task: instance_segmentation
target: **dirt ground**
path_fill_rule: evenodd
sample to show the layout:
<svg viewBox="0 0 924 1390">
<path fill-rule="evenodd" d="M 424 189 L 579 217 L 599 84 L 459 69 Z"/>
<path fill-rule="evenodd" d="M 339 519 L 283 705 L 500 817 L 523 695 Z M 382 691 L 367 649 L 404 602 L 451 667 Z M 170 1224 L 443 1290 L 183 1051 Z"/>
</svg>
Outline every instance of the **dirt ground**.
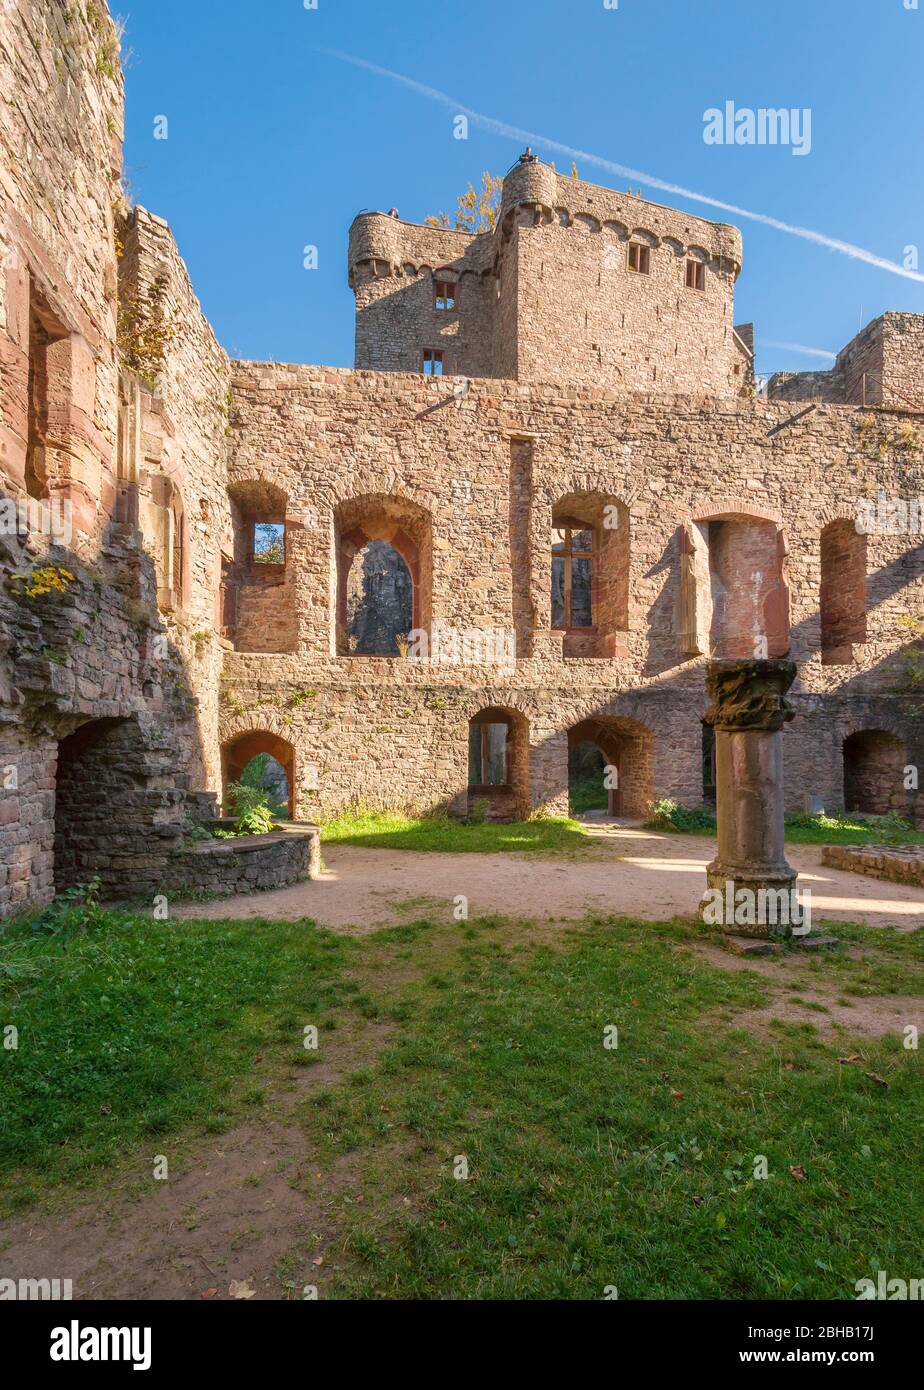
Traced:
<svg viewBox="0 0 924 1390">
<path fill-rule="evenodd" d="M 336 845 L 324 847 L 325 870 L 320 879 L 265 893 L 202 904 L 175 905 L 173 914 L 181 917 L 314 919 L 318 924 L 351 934 L 362 934 L 408 918 L 426 916 L 438 921 L 451 921 L 457 896 L 468 898 L 468 917 L 497 914 L 538 920 L 575 920 L 594 910 L 652 921 L 695 915 L 705 886 L 704 869 L 715 853 L 715 839 L 667 834 L 600 820 L 588 826 L 597 851 L 585 859 L 518 854 L 425 853 Z M 801 888 L 811 888 L 813 921 L 843 921 L 909 930 L 924 924 L 924 891 L 822 866 L 819 846 L 791 846 L 786 850 L 791 864 L 799 871 Z"/>
</svg>

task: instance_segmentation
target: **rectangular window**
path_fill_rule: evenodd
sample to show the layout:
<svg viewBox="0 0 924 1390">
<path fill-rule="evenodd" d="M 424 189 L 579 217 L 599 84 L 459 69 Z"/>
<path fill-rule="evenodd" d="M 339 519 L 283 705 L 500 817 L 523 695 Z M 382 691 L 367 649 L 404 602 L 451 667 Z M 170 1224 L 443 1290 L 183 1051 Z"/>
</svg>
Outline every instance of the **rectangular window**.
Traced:
<svg viewBox="0 0 924 1390">
<path fill-rule="evenodd" d="M 254 564 L 285 565 L 285 523 L 256 522 L 253 527 L 252 546 L 252 556 Z"/>
<path fill-rule="evenodd" d="M 457 308 L 457 285 L 453 282 L 437 279 L 434 284 L 434 296 L 435 308 L 439 311 L 449 311 Z"/>
<path fill-rule="evenodd" d="M 650 248 L 642 244 L 630 242 L 628 246 L 628 271 L 646 275 L 650 273 Z"/>
<path fill-rule="evenodd" d="M 705 290 L 705 266 L 702 262 L 691 259 L 686 259 L 686 287 L 701 291 Z"/>
<path fill-rule="evenodd" d="M 437 350 L 425 349 L 423 355 L 423 373 L 428 376 L 433 376 L 438 377 L 443 375 L 443 351 Z"/>
</svg>

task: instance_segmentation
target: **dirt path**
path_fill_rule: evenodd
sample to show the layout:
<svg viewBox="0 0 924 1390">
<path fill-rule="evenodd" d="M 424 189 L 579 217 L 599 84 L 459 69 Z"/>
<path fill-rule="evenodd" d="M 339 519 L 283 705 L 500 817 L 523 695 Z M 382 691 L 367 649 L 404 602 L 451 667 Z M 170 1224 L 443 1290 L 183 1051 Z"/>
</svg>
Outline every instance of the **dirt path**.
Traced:
<svg viewBox="0 0 924 1390">
<path fill-rule="evenodd" d="M 349 1153 L 327 1166 L 320 1161 L 302 1127 L 286 1113 L 314 1089 L 339 1084 L 346 1069 L 371 1063 L 388 1037 L 387 1026 L 355 1018 L 351 1029 L 342 1029 L 325 1040 L 325 1060 L 310 1068 L 294 1068 L 287 1085 L 275 1090 L 271 1108 L 259 1122 L 242 1124 L 176 1155 L 169 1139 L 151 1140 L 151 1163 L 59 1211 L 40 1210 L 0 1223 L 0 1272 L 71 1279 L 73 1299 L 228 1299 L 232 1281 L 247 1283 L 258 1300 L 289 1297 L 301 1298 L 306 1284 L 322 1287 L 328 1274 L 320 1257 L 335 1226 L 333 1207 L 359 1188 L 359 1161 Z M 168 1181 L 153 1179 L 153 1160 L 157 1154 L 169 1159 Z"/>
<path fill-rule="evenodd" d="M 715 839 L 663 834 L 621 824 L 602 822 L 591 824 L 588 831 L 600 851 L 585 858 L 544 858 L 534 854 L 423 853 L 336 845 L 324 847 L 325 871 L 319 880 L 261 894 L 173 908 L 176 916 L 208 918 L 310 918 L 334 930 L 358 935 L 414 917 L 428 916 L 438 921 L 451 921 L 457 896 L 467 897 L 469 916 L 497 914 L 546 920 L 575 920 L 593 909 L 653 921 L 694 915 L 705 886 L 704 868 L 715 854 Z M 820 846 L 791 846 L 786 853 L 800 874 L 802 887 L 811 889 L 814 921 L 837 920 L 909 930 L 924 924 L 924 891 L 822 866 Z"/>
</svg>

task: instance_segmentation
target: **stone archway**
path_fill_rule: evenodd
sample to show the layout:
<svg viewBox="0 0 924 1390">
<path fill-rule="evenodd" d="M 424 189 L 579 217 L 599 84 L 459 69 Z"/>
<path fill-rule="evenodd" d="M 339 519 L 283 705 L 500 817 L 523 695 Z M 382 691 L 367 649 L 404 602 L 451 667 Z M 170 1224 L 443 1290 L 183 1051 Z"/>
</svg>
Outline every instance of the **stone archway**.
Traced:
<svg viewBox="0 0 924 1390">
<path fill-rule="evenodd" d="M 296 785 L 295 778 L 295 750 L 293 744 L 264 728 L 240 733 L 222 745 L 222 782 L 224 794 L 230 783 L 239 781 L 242 773 L 252 759 L 261 753 L 266 753 L 280 765 L 285 775 L 288 788 L 288 811 L 289 819 L 295 820 Z"/>
<path fill-rule="evenodd" d="M 569 757 L 582 744 L 591 743 L 599 750 L 609 771 L 607 794 L 607 811 L 609 815 L 643 819 L 654 796 L 653 758 L 654 737 L 650 729 L 636 720 L 615 716 L 591 716 L 568 730 Z"/>
<path fill-rule="evenodd" d="M 172 751 L 150 746 L 134 718 L 106 718 L 86 722 L 58 742 L 54 830 L 54 885 L 57 893 L 99 876 L 104 896 L 131 895 L 158 890 L 169 849 L 180 841 L 184 793 L 173 784 L 169 775 L 175 765 Z"/>
</svg>

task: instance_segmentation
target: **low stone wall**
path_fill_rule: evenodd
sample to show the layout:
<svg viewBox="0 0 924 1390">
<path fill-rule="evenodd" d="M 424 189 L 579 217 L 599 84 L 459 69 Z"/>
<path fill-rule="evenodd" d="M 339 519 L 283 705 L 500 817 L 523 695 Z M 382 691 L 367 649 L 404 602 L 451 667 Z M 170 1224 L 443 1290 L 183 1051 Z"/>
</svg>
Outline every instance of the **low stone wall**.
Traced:
<svg viewBox="0 0 924 1390">
<path fill-rule="evenodd" d="M 320 835 L 316 825 L 298 824 L 261 835 L 205 840 L 172 852 L 168 858 L 165 890 L 196 889 L 227 895 L 279 888 L 298 881 L 316 878 L 320 871 Z"/>
<path fill-rule="evenodd" d="M 881 846 L 825 846 L 822 856 L 822 863 L 830 867 L 849 870 L 873 877 L 924 887 L 924 845 L 899 847 Z"/>
</svg>

